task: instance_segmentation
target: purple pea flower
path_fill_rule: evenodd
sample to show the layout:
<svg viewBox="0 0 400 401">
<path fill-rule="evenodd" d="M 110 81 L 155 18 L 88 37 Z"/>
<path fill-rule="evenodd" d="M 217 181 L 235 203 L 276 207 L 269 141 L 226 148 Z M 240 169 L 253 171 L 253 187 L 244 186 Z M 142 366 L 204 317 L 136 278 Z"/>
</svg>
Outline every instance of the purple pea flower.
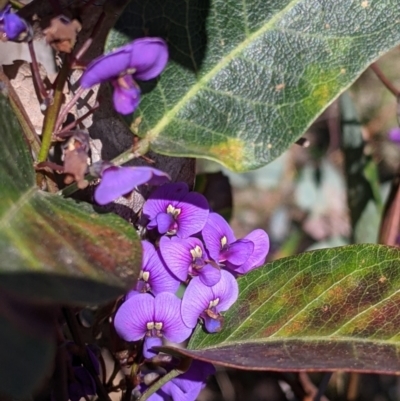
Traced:
<svg viewBox="0 0 400 401">
<path fill-rule="evenodd" d="M 22 33 L 28 33 L 29 30 L 27 22 L 20 17 L 16 14 L 11 12 L 11 6 L 9 5 L 4 8 L 4 9 L 0 11 L 0 33 L 5 39 L 14 41 L 18 41 Z"/>
<path fill-rule="evenodd" d="M 154 168 L 148 167 L 122 167 L 113 166 L 106 168 L 102 173 L 101 183 L 96 188 L 94 196 L 96 202 L 100 205 L 104 205 L 113 201 L 119 197 L 132 192 L 135 187 L 147 183 L 150 185 L 160 185 L 170 180 L 168 174 Z"/>
<path fill-rule="evenodd" d="M 107 54 L 97 58 L 90 63 L 81 78 L 80 84 L 84 88 L 89 88 L 97 84 L 110 81 L 114 88 L 113 101 L 116 111 L 125 115 L 134 112 L 140 101 L 140 89 L 135 80 L 141 80 L 146 81 L 157 77 L 164 69 L 168 60 L 168 50 L 166 42 L 160 38 L 140 38 Z"/>
<path fill-rule="evenodd" d="M 166 184 L 156 189 L 150 196 L 144 205 L 143 209 L 143 213 L 150 221 L 146 228 L 150 229 L 157 228 L 160 234 L 176 235 L 181 238 L 187 238 L 201 231 L 206 223 L 209 212 L 208 202 L 204 196 L 198 193 L 190 192 L 186 183 L 180 183 Z"/>
<path fill-rule="evenodd" d="M 155 295 L 156 295 L 162 292 L 167 292 L 176 293 L 180 284 L 179 280 L 172 275 L 164 264 L 154 246 L 149 241 L 142 241 L 143 256 L 142 267 L 139 280 L 136 289 L 139 292 L 145 292 L 150 291 Z"/>
<path fill-rule="evenodd" d="M 390 129 L 388 133 L 389 140 L 399 145 L 400 143 L 400 127 L 395 127 L 391 129 Z"/>
<path fill-rule="evenodd" d="M 206 224 L 202 231 L 203 240 L 211 257 L 219 263 L 223 265 L 234 274 L 244 274 L 253 269 L 260 266 L 264 261 L 269 250 L 269 238 L 265 231 L 258 229 L 253 231 L 241 240 L 236 240 L 235 236 L 232 229 L 222 216 L 216 213 L 210 213 Z"/>
<path fill-rule="evenodd" d="M 217 264 L 211 260 L 206 252 L 202 243 L 199 239 L 192 237 L 183 239 L 176 237 L 168 238 L 163 236 L 160 241 L 160 250 L 163 260 L 170 271 L 180 280 L 184 283 L 190 277 L 198 276 L 203 284 L 209 286 L 215 285 L 220 279 L 221 273 Z"/>
<path fill-rule="evenodd" d="M 166 383 L 155 393 L 149 397 L 148 401 L 195 401 L 197 398 L 201 390 L 205 387 L 207 378 L 216 372 L 214 366 L 206 362 L 195 360 L 194 359 L 188 371 Z M 142 385 L 140 390 L 144 391 L 147 387 Z"/>
<path fill-rule="evenodd" d="M 181 300 L 172 293 L 164 292 L 154 297 L 146 292 L 131 296 L 121 305 L 116 314 L 114 320 L 114 325 L 116 330 L 120 337 L 127 341 L 137 341 L 146 336 L 144 348 L 149 350 L 150 346 L 146 344 L 147 339 L 165 337 L 168 341 L 179 343 L 187 339 L 191 335 L 191 330 L 183 323 L 180 310 L 181 304 Z M 150 344 L 153 346 L 154 342 Z"/>
<path fill-rule="evenodd" d="M 185 324 L 190 328 L 195 328 L 199 317 L 203 319 L 206 330 L 211 333 L 217 332 L 222 329 L 223 319 L 220 313 L 229 309 L 237 299 L 238 295 L 238 285 L 233 275 L 227 271 L 221 269 L 221 278 L 219 282 L 213 286 L 209 287 L 204 285 L 198 277 L 193 278 L 190 282 L 183 296 L 181 308 L 182 318 Z"/>
</svg>

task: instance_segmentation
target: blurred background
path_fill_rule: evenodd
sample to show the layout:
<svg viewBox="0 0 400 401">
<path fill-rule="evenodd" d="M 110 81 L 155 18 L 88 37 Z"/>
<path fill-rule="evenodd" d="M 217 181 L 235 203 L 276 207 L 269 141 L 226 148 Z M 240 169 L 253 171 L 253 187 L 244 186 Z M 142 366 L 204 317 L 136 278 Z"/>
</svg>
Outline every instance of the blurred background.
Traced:
<svg viewBox="0 0 400 401">
<path fill-rule="evenodd" d="M 398 125 L 396 97 L 386 87 L 370 67 L 362 74 L 358 80 L 315 121 L 305 134 L 301 143 L 295 144 L 282 156 L 264 168 L 243 174 L 236 174 L 210 161 L 198 160 L 198 170 L 197 189 L 207 196 L 213 208 L 230 220 L 237 237 L 244 236 L 257 227 L 268 231 L 271 242 L 269 261 L 313 249 L 334 247 L 354 243 L 389 243 L 386 225 L 379 234 L 382 219 L 386 218 L 386 222 L 398 233 L 399 222 L 394 219 L 387 201 L 392 187 L 396 190 L 396 180 L 400 163 L 400 144 L 394 140 Z M 350 400 L 391 401 L 400 400 L 400 378 L 394 376 L 337 372 L 332 375 L 326 374 L 247 372 L 220 368 L 200 397 L 200 401 L 229 401 L 338 400 Z M 400 90 L 400 48 L 396 48 L 375 63 L 387 80 Z M 397 204 L 390 201 L 392 208 Z"/>
</svg>

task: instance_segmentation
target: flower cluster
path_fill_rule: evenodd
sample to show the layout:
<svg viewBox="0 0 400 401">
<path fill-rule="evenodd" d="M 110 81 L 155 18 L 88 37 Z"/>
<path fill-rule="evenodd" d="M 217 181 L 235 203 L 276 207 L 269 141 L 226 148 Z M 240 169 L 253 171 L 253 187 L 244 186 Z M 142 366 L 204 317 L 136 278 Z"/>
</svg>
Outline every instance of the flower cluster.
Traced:
<svg viewBox="0 0 400 401">
<path fill-rule="evenodd" d="M 209 210 L 208 202 L 202 194 L 191 192 L 185 183 L 172 183 L 162 185 L 152 192 L 143 207 L 143 215 L 149 238 L 157 238 L 153 242 L 142 240 L 143 259 L 139 282 L 134 290 L 129 293 L 115 315 L 114 325 L 118 334 L 127 341 L 136 341 L 144 339 L 143 355 L 147 358 L 151 358 L 157 354 L 152 347 L 161 345 L 163 338 L 171 342 L 180 343 L 188 339 L 197 323 L 201 320 L 207 332 L 212 333 L 220 331 L 224 325 L 222 313 L 228 310 L 238 298 L 238 285 L 235 277 L 246 273 L 262 264 L 266 257 L 269 247 L 269 238 L 263 230 L 255 230 L 242 239 L 237 239 L 228 223 L 219 215 Z M 202 387 L 204 377 L 196 383 L 196 387 L 190 388 L 181 399 L 190 401 L 195 399 Z M 178 391 L 173 380 L 168 386 L 164 386 L 160 389 L 172 396 L 172 391 Z M 185 288 L 182 300 L 176 294 L 181 285 Z M 184 380 L 183 376 L 177 379 Z"/>
</svg>

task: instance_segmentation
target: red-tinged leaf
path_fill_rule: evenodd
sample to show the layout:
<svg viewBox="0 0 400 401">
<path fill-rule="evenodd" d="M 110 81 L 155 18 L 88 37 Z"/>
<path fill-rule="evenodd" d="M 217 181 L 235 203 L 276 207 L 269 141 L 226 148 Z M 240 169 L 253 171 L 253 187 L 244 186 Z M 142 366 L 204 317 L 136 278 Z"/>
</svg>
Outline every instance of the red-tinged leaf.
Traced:
<svg viewBox="0 0 400 401">
<path fill-rule="evenodd" d="M 99 213 L 90 205 L 40 191 L 36 186 L 32 158 L 23 138 L 21 129 L 9 105 L 7 98 L 0 93 L 0 117 L 2 144 L 0 150 L 0 286 L 34 300 L 75 304 L 80 304 L 105 302 L 122 294 L 133 286 L 137 278 L 141 263 L 141 245 L 133 227 L 116 215 Z"/>
<path fill-rule="evenodd" d="M 206 334 L 202 328 L 197 328 L 186 350 L 171 349 L 175 352 L 217 364 L 245 369 L 294 371 L 305 370 L 328 371 L 338 370 L 400 374 L 400 364 L 398 354 L 400 347 L 400 249 L 391 247 L 363 244 L 308 252 L 269 263 L 239 279 L 240 294 L 238 300 L 226 314 L 223 330 L 217 334 Z"/>
</svg>

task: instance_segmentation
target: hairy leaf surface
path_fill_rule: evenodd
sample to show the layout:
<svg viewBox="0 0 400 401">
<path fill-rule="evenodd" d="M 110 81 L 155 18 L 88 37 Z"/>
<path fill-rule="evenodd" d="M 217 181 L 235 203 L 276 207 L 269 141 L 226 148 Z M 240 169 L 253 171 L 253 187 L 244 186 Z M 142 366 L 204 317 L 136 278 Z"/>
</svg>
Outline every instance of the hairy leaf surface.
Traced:
<svg viewBox="0 0 400 401">
<path fill-rule="evenodd" d="M 167 155 L 203 157 L 218 161 L 234 170 L 243 171 L 263 166 L 277 157 L 302 135 L 315 118 L 341 93 L 350 85 L 371 62 L 400 42 L 400 31 L 396 23 L 400 17 L 400 3 L 395 0 L 368 1 L 354 0 L 343 1 L 293 0 L 210 0 L 154 0 L 150 1 L 132 0 L 109 37 L 107 48 L 111 49 L 126 43 L 133 38 L 144 36 L 162 36 L 169 42 L 171 62 L 157 84 L 153 82 L 144 86 L 144 92 L 151 92 L 144 97 L 139 111 L 128 119 L 133 132 L 148 139 L 153 150 Z"/>
<path fill-rule="evenodd" d="M 218 364 L 248 369 L 267 370 L 338 370 L 389 373 L 400 373 L 400 329 L 400 249 L 391 247 L 363 244 L 308 252 L 269 263 L 239 279 L 240 294 L 238 300 L 226 314 L 223 330 L 219 333 L 210 335 L 198 328 L 191 339 L 188 350 L 173 350 L 181 353 Z"/>
</svg>

